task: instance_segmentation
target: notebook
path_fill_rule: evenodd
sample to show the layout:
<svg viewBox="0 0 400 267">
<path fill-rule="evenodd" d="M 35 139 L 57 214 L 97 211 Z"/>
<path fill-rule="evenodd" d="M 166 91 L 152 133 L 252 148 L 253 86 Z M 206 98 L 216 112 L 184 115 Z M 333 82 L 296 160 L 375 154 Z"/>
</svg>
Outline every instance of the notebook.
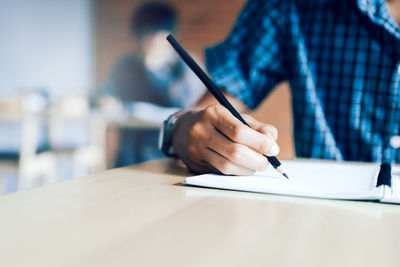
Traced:
<svg viewBox="0 0 400 267">
<path fill-rule="evenodd" d="M 274 169 L 270 166 L 264 171 L 258 172 L 251 176 L 238 176 L 211 174 L 206 174 L 188 177 L 182 182 L 187 185 L 212 188 L 233 190 L 253 192 L 296 196 L 320 198 L 354 200 L 372 200 L 391 203 L 400 203 L 400 165 L 387 165 L 385 169 L 380 164 L 366 163 L 348 163 L 318 160 L 295 160 L 291 161 L 281 161 L 290 178 L 289 180 L 286 179 Z"/>
</svg>

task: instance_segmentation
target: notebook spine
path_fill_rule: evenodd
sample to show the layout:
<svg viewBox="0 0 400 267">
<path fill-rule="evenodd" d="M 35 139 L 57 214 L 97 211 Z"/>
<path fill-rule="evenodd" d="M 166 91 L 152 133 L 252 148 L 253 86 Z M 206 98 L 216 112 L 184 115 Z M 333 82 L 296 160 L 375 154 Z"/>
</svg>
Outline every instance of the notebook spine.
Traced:
<svg viewBox="0 0 400 267">
<path fill-rule="evenodd" d="M 391 173 L 391 164 L 387 163 L 382 163 L 380 169 L 377 180 L 377 187 L 381 186 L 382 185 L 386 185 L 390 187 L 391 187 L 392 176 Z"/>
</svg>

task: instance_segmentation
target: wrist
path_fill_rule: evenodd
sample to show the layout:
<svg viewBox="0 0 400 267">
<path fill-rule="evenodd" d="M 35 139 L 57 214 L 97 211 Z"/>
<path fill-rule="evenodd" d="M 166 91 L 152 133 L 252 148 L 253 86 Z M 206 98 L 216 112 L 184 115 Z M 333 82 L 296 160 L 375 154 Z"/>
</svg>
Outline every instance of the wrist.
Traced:
<svg viewBox="0 0 400 267">
<path fill-rule="evenodd" d="M 160 130 L 159 141 L 159 148 L 166 156 L 171 157 L 178 157 L 173 147 L 173 138 L 174 132 L 178 123 L 178 119 L 189 111 L 190 110 L 181 110 L 169 116 L 163 123 Z"/>
</svg>

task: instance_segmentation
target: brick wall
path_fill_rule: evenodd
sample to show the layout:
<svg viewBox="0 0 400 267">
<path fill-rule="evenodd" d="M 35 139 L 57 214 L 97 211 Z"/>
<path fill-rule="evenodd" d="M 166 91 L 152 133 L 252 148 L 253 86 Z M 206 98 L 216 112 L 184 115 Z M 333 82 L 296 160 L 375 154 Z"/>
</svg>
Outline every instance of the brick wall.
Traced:
<svg viewBox="0 0 400 267">
<path fill-rule="evenodd" d="M 238 14 L 245 2 L 244 0 L 204 0 L 200 1 L 196 0 L 167 0 L 178 8 L 180 21 L 179 32 L 179 40 L 184 44 L 185 48 L 194 52 L 202 59 L 204 47 L 214 44 L 224 39 L 229 32 Z M 116 61 L 126 53 L 132 50 L 135 45 L 129 34 L 129 19 L 134 8 L 144 2 L 135 0 L 99 0 L 95 1 L 96 11 L 96 83 L 99 85 L 104 82 Z M 278 143 L 281 147 L 280 158 L 291 158 L 294 156 L 292 134 L 292 121 L 290 104 L 290 93 L 287 84 L 282 84 L 276 88 L 268 98 L 254 114 L 259 119 L 277 126 L 280 135 Z"/>
</svg>

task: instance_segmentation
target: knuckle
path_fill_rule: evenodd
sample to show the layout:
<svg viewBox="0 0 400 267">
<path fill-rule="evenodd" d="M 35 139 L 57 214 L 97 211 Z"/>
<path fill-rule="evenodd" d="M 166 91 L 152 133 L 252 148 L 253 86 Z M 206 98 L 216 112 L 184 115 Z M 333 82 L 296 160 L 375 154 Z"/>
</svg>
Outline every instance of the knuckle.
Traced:
<svg viewBox="0 0 400 267">
<path fill-rule="evenodd" d="M 222 111 L 223 110 L 221 105 L 216 104 L 211 106 L 210 107 L 212 112 L 215 113 L 220 114 Z"/>
<path fill-rule="evenodd" d="M 233 144 L 227 147 L 227 153 L 230 159 L 234 161 L 237 161 L 241 159 L 241 152 L 242 150 L 240 146 L 236 144 Z"/>
<path fill-rule="evenodd" d="M 272 125 L 265 125 L 263 128 L 264 133 L 271 135 L 272 137 L 276 139 L 278 136 L 278 132 L 277 128 Z"/>
<path fill-rule="evenodd" d="M 193 124 L 189 131 L 189 135 L 190 137 L 197 138 L 200 134 L 202 131 L 202 127 L 200 123 L 197 123 Z"/>
<path fill-rule="evenodd" d="M 243 130 L 243 126 L 237 123 L 232 123 L 230 126 L 231 136 L 234 140 L 238 141 L 241 137 Z"/>
<path fill-rule="evenodd" d="M 217 112 L 219 111 L 217 111 L 217 107 L 216 105 L 212 105 L 207 107 L 206 107 L 203 112 L 204 117 L 209 118 L 214 117 Z"/>
<path fill-rule="evenodd" d="M 205 126 L 200 122 L 196 122 L 198 123 L 193 124 L 191 128 L 189 130 L 189 135 L 187 140 L 188 148 L 188 152 L 190 147 L 195 153 L 196 153 L 198 149 L 196 148 L 200 148 L 206 146 L 212 142 L 213 137 L 214 136 L 208 132 L 210 131 L 207 131 Z"/>
<path fill-rule="evenodd" d="M 269 138 L 262 138 L 262 140 L 260 142 L 259 147 L 259 151 L 263 152 L 265 154 L 269 152 L 271 150 L 272 142 L 270 142 Z"/>
</svg>

